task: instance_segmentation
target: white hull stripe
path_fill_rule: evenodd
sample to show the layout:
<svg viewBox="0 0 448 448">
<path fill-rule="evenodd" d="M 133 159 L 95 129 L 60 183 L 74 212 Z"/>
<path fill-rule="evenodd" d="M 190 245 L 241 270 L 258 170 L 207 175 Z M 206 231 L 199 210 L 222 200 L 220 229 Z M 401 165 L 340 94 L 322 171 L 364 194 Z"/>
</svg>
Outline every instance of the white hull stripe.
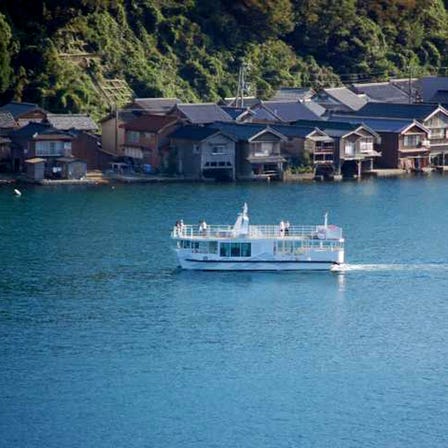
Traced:
<svg viewBox="0 0 448 448">
<path fill-rule="evenodd" d="M 270 260 L 211 260 L 189 259 L 183 260 L 187 262 L 200 263 L 219 263 L 217 264 L 226 263 L 250 263 L 248 264 L 257 263 L 270 263 L 274 264 L 283 263 L 292 263 L 297 264 L 295 263 L 306 264 L 341 264 L 337 261 L 331 260 Z"/>
</svg>

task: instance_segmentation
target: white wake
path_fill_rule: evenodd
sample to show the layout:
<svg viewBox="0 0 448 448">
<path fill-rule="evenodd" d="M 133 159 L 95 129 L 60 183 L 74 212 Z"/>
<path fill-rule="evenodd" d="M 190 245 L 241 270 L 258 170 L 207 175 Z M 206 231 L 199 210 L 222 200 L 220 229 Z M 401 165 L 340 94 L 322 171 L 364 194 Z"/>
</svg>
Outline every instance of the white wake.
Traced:
<svg viewBox="0 0 448 448">
<path fill-rule="evenodd" d="M 343 272 L 364 271 L 371 272 L 404 271 L 421 271 L 448 271 L 448 263 L 419 263 L 417 264 L 346 264 L 334 266 L 332 269 L 333 272 Z"/>
</svg>

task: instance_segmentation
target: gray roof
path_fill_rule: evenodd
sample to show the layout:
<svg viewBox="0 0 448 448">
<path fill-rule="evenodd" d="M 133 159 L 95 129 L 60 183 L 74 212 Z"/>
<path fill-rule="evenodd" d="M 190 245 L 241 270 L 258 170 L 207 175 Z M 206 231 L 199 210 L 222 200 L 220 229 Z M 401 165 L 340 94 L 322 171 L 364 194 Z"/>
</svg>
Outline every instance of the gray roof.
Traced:
<svg viewBox="0 0 448 448">
<path fill-rule="evenodd" d="M 173 139 L 187 140 L 198 141 L 202 141 L 215 134 L 220 133 L 220 130 L 215 128 L 200 126 L 188 125 L 178 129 L 168 136 Z"/>
<path fill-rule="evenodd" d="M 243 107 L 252 107 L 256 105 L 261 103 L 261 100 L 255 97 L 251 96 L 252 97 L 243 97 Z M 225 98 L 224 101 L 225 105 L 230 106 L 234 106 L 238 103 L 239 99 L 234 97 L 230 98 Z"/>
<path fill-rule="evenodd" d="M 362 93 L 366 95 L 369 102 L 376 102 L 399 103 L 405 104 L 409 103 L 409 94 L 400 88 L 389 82 L 380 82 L 378 83 L 355 83 L 352 88 L 354 89 L 355 93 Z"/>
<path fill-rule="evenodd" d="M 301 103 L 293 101 L 266 101 L 262 103 L 265 106 L 283 121 L 286 122 L 293 122 L 302 119 L 318 119 L 326 111 L 323 107 L 321 115 L 312 111 L 307 105 L 308 102 Z M 315 106 L 311 106 L 315 109 L 316 110 Z"/>
<path fill-rule="evenodd" d="M 251 110 L 253 113 L 253 120 L 254 122 L 258 121 L 277 122 L 281 122 L 281 119 L 277 116 L 271 111 L 270 112 L 269 108 L 260 103 L 252 107 Z"/>
<path fill-rule="evenodd" d="M 356 115 L 362 117 L 370 117 L 393 118 L 424 120 L 436 110 L 438 106 L 431 104 L 404 104 L 382 103 L 369 103 L 357 112 Z"/>
<path fill-rule="evenodd" d="M 308 100 L 303 102 L 304 105 L 315 114 L 320 117 L 321 117 L 326 113 L 326 109 L 321 105 L 316 102 L 311 100 Z"/>
<path fill-rule="evenodd" d="M 271 127 L 284 135 L 291 138 L 296 137 L 300 137 L 304 138 L 318 129 L 314 126 L 306 126 L 284 125 L 274 125 Z"/>
<path fill-rule="evenodd" d="M 36 104 L 32 103 L 16 102 L 11 102 L 0 107 L 0 111 L 5 111 L 10 112 L 15 119 L 19 118 L 23 115 L 33 111 L 37 110 L 41 111 L 45 113 L 46 112 Z"/>
<path fill-rule="evenodd" d="M 423 101 L 432 102 L 438 99 L 437 98 L 438 92 L 442 91 L 444 92 L 448 91 L 448 77 L 422 77 L 418 82 L 419 90 L 422 97 Z"/>
<path fill-rule="evenodd" d="M 348 115 L 341 115 L 332 116 L 335 120 L 342 121 L 354 124 L 364 124 L 370 128 L 377 132 L 388 132 L 399 133 L 401 132 L 413 124 L 417 124 L 414 120 L 410 119 L 393 119 L 373 118 L 359 117 Z M 417 123 L 418 126 L 423 126 L 419 123 Z"/>
<path fill-rule="evenodd" d="M 71 129 L 87 131 L 94 131 L 98 130 L 98 126 L 88 115 L 82 114 L 47 114 L 47 121 L 55 128 L 61 130 L 71 130 Z"/>
<path fill-rule="evenodd" d="M 232 121 L 232 117 L 228 114 L 220 107 L 214 103 L 199 103 L 197 104 L 177 104 L 176 107 L 189 122 L 193 124 L 205 124 L 212 123 L 216 121 Z"/>
<path fill-rule="evenodd" d="M 363 107 L 367 103 L 366 99 L 359 96 L 352 91 L 346 87 L 338 87 L 334 88 L 327 88 L 323 89 L 325 93 L 350 109 L 356 111 Z"/>
<path fill-rule="evenodd" d="M 176 104 L 180 104 L 180 100 L 176 98 L 135 98 L 133 104 L 135 107 L 143 109 L 150 112 L 154 114 L 165 114 L 172 110 Z"/>
<path fill-rule="evenodd" d="M 232 136 L 236 140 L 243 141 L 247 141 L 249 140 L 261 132 L 265 131 L 277 134 L 279 131 L 268 125 L 263 124 L 245 123 L 228 123 L 218 122 L 210 125 L 209 127 L 214 129 L 218 129 L 227 135 Z M 276 136 L 279 138 L 284 138 L 282 134 L 282 136 Z"/>
<path fill-rule="evenodd" d="M 299 88 L 293 87 L 280 87 L 277 91 L 272 99 L 274 101 L 286 101 L 284 100 L 293 101 L 303 101 L 311 98 L 315 93 L 313 89 L 309 87 L 303 87 Z"/>
<path fill-rule="evenodd" d="M 233 120 L 237 120 L 241 117 L 245 115 L 249 115 L 252 116 L 255 114 L 248 108 L 242 108 L 227 106 L 220 106 Z"/>
<path fill-rule="evenodd" d="M 7 111 L 0 111 L 0 128 L 3 129 L 9 129 L 17 127 L 17 124 L 15 120 L 11 113 Z"/>
</svg>

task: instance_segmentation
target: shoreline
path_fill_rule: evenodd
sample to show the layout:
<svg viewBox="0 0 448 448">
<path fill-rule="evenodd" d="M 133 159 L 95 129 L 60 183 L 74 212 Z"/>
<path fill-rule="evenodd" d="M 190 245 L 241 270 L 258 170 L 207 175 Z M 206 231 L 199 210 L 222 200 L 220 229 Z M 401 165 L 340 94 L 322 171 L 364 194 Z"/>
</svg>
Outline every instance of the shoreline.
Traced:
<svg viewBox="0 0 448 448">
<path fill-rule="evenodd" d="M 3 185 L 30 185 L 45 186 L 68 185 L 86 185 L 95 186 L 117 184 L 185 183 L 221 183 L 212 179 L 199 180 L 182 176 L 149 176 L 111 175 L 95 172 L 91 172 L 83 179 L 51 179 L 35 180 L 27 178 L 22 175 L 15 176 L 8 174 L 4 175 L 0 175 L 0 187 Z M 354 178 L 342 178 L 326 179 L 320 178 L 309 173 L 285 176 L 282 180 L 272 180 L 269 178 L 259 178 L 239 180 L 231 183 L 288 183 L 329 183 L 345 181 L 358 181 L 366 179 L 379 178 L 397 178 L 427 176 L 433 175 L 442 176 L 448 171 L 434 168 L 434 170 L 421 172 L 407 172 L 403 170 L 395 169 L 377 169 L 364 174 L 361 179 Z"/>
</svg>

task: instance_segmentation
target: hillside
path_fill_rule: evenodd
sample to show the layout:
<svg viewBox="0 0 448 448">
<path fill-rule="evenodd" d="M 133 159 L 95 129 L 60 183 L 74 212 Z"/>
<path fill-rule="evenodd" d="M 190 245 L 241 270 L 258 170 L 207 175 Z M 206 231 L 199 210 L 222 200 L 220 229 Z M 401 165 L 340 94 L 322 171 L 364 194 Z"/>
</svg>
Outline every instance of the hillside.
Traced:
<svg viewBox="0 0 448 448">
<path fill-rule="evenodd" d="M 267 98 L 281 85 L 318 87 L 359 80 L 379 80 L 394 76 L 420 75 L 426 73 L 443 73 L 448 63 L 447 2 L 440 0 L 345 0 L 235 0 L 231 2 L 224 0 L 67 0 L 63 2 L 55 0 L 3 0 L 0 5 L 0 99 L 2 103 L 12 99 L 35 102 L 52 111 L 88 112 L 98 116 L 116 106 L 121 106 L 131 95 L 177 97 L 185 101 L 213 101 L 236 94 L 239 67 L 243 60 L 247 65 L 248 93 Z"/>
</svg>

